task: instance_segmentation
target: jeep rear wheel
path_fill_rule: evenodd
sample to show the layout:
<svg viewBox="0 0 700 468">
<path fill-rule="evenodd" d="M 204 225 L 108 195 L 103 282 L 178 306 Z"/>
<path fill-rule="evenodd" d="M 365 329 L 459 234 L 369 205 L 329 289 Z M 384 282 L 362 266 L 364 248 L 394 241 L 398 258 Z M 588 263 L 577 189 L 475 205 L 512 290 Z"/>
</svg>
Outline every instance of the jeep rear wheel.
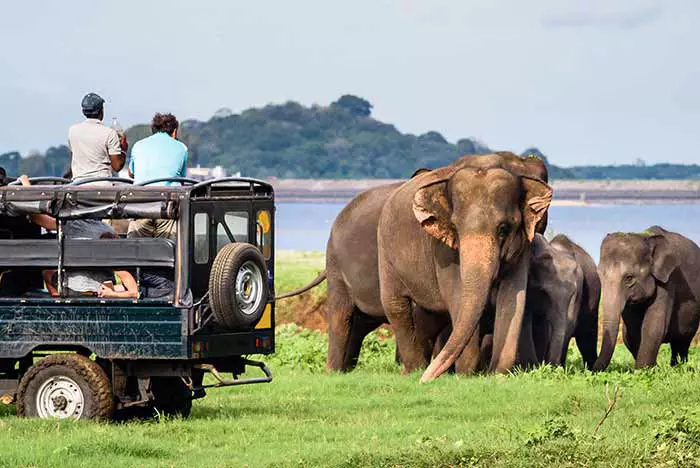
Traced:
<svg viewBox="0 0 700 468">
<path fill-rule="evenodd" d="M 30 368 L 20 381 L 17 396 L 17 412 L 19 416 L 36 417 L 43 419 L 81 419 L 104 420 L 111 418 L 114 408 L 114 402 L 111 383 L 104 371 L 98 364 L 84 356 L 76 354 L 55 354 L 44 358 Z"/>
<path fill-rule="evenodd" d="M 266 306 L 269 293 L 268 278 L 264 260 L 260 252 L 255 246 L 245 243 L 233 243 L 225 246 L 219 251 L 212 267 L 209 284 L 210 304 L 216 320 L 219 324 L 231 329 L 252 329 L 260 319 Z"/>
</svg>

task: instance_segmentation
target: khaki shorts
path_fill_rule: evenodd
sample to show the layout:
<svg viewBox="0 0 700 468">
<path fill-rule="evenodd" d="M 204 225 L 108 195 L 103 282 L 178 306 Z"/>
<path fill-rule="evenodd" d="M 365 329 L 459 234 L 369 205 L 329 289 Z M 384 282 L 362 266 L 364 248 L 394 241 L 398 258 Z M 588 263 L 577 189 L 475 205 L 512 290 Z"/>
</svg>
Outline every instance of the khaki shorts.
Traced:
<svg viewBox="0 0 700 468">
<path fill-rule="evenodd" d="M 149 219 L 132 220 L 129 224 L 127 238 L 142 237 L 150 237 L 176 239 L 176 227 L 177 225 L 175 220 L 159 219 L 155 220 Z"/>
</svg>

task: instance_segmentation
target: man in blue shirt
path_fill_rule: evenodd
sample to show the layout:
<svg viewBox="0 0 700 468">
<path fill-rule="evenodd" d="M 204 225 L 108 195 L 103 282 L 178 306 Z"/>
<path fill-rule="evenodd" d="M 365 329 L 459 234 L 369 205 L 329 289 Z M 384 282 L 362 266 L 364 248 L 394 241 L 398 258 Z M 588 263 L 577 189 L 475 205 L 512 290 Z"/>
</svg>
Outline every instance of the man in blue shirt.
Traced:
<svg viewBox="0 0 700 468">
<path fill-rule="evenodd" d="M 171 114 L 163 114 L 157 113 L 153 118 L 151 128 L 154 134 L 134 144 L 131 154 L 131 160 L 129 166 L 129 175 L 134 178 L 134 183 L 137 184 L 149 180 L 174 177 L 185 177 L 188 158 L 188 149 L 186 145 L 176 139 L 179 126 L 177 119 Z M 170 181 L 160 185 L 172 185 Z"/>
<path fill-rule="evenodd" d="M 171 114 L 163 114 L 157 113 L 153 118 L 151 127 L 153 135 L 135 143 L 131 153 L 131 159 L 128 169 L 130 175 L 136 184 L 150 180 L 185 176 L 188 158 L 188 150 L 186 145 L 176 139 L 179 126 L 177 119 Z M 131 221 L 129 228 L 128 237 L 164 237 L 174 239 L 176 224 L 174 220 L 142 220 Z M 157 185 L 172 185 L 172 182 L 162 182 Z"/>
</svg>

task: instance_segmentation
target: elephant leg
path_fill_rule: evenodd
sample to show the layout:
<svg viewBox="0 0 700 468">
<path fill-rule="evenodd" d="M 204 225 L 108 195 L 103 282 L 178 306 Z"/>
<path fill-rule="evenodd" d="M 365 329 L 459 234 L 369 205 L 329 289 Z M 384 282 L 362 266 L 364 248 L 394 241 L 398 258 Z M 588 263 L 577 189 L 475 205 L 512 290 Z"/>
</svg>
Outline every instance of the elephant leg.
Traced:
<svg viewBox="0 0 700 468">
<path fill-rule="evenodd" d="M 344 368 L 347 371 L 354 369 L 356 367 L 364 338 L 382 324 L 382 321 L 368 316 L 355 308 L 352 317 L 350 333 L 345 355 Z"/>
<path fill-rule="evenodd" d="M 337 281 L 332 281 L 329 277 L 327 319 L 329 329 L 328 342 L 327 369 L 334 371 L 347 371 L 346 364 L 346 353 L 350 338 L 353 315 L 356 309 L 344 284 Z"/>
<path fill-rule="evenodd" d="M 493 344 L 493 334 L 485 334 L 481 340 L 480 351 L 480 355 L 479 370 L 483 371 L 487 370 L 491 359 Z"/>
<path fill-rule="evenodd" d="M 425 346 L 417 337 L 413 318 L 412 305 L 410 298 L 406 297 L 391 297 L 387 295 L 382 291 L 382 303 L 384 307 L 395 334 L 398 351 L 403 362 L 404 366 L 404 373 L 409 373 L 427 366 L 428 362 L 426 355 Z"/>
<path fill-rule="evenodd" d="M 431 357 L 436 357 L 445 345 L 448 339 L 451 332 L 451 325 L 448 325 L 439 333 L 435 340 Z"/>
<path fill-rule="evenodd" d="M 622 330 L 624 344 L 632 355 L 636 359 L 639 349 L 640 342 L 640 338 L 641 320 L 638 326 L 624 322 Z"/>
<path fill-rule="evenodd" d="M 532 318 L 532 331 L 537 363 L 539 364 L 544 362 L 548 345 L 549 345 L 549 325 L 543 320 L 539 319 L 537 315 L 533 313 Z"/>
<path fill-rule="evenodd" d="M 455 371 L 457 374 L 468 375 L 473 373 L 478 369 L 480 361 L 480 331 L 478 325 L 477 328 L 465 347 L 461 354 L 455 362 Z"/>
<path fill-rule="evenodd" d="M 688 353 L 692 338 L 689 340 L 676 340 L 671 342 L 672 357 L 671 362 L 671 366 L 675 366 L 681 363 L 687 362 L 688 358 Z"/>
<path fill-rule="evenodd" d="M 656 297 L 652 303 L 647 309 L 642 322 L 641 339 L 637 356 L 635 362 L 635 368 L 641 368 L 655 366 L 659 349 L 667 332 L 670 318 L 671 304 L 671 299 L 667 290 L 660 286 L 657 289 Z"/>
<path fill-rule="evenodd" d="M 519 358 L 518 361 L 519 365 L 526 369 L 531 368 L 536 366 L 538 362 L 537 357 L 537 352 L 534 340 L 533 319 L 532 314 L 526 311 L 523 320 L 522 329 L 521 327 L 520 345 L 518 351 Z"/>
<path fill-rule="evenodd" d="M 508 278 L 501 281 L 498 290 L 496 302 L 496 315 L 494 325 L 492 356 L 489 371 L 501 373 L 506 372 L 511 369 L 516 360 L 520 340 L 523 322 L 530 256 L 530 252 L 526 251 L 516 265 L 513 266 Z M 524 338 L 532 340 L 532 335 L 530 334 Z"/>
<path fill-rule="evenodd" d="M 678 347 L 678 343 L 674 341 L 675 342 L 671 342 L 671 349 L 672 355 L 670 365 L 673 366 L 677 366 L 679 363 L 679 357 L 680 353 Z"/>
<path fill-rule="evenodd" d="M 451 331 L 451 323 L 449 315 L 435 312 L 429 311 L 413 303 L 414 313 L 414 323 L 417 341 L 424 354 L 428 363 L 435 354 L 441 350 L 448 338 Z M 439 343 L 440 340 L 444 340 Z"/>
<path fill-rule="evenodd" d="M 579 321 L 576 327 L 574 334 L 577 346 L 581 354 L 586 367 L 591 370 L 597 358 L 597 345 L 598 331 L 597 314 L 582 313 L 579 317 Z"/>
<path fill-rule="evenodd" d="M 679 351 L 680 362 L 682 363 L 686 363 L 688 362 L 688 358 L 689 350 L 691 344 L 692 338 L 686 342 L 682 344 L 681 348 Z"/>
</svg>

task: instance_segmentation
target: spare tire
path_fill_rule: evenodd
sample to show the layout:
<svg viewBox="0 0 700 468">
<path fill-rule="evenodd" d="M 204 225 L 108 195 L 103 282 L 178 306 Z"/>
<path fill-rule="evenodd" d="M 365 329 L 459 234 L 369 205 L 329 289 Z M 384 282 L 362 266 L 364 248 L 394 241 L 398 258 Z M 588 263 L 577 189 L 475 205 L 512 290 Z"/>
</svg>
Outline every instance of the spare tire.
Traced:
<svg viewBox="0 0 700 468">
<path fill-rule="evenodd" d="M 236 329 L 252 329 L 260 319 L 267 304 L 269 294 L 268 275 L 264 260 L 260 252 L 255 246 L 245 243 L 231 243 L 223 247 L 217 254 L 210 273 L 209 287 L 210 305 L 217 323 L 227 328 Z"/>
</svg>

